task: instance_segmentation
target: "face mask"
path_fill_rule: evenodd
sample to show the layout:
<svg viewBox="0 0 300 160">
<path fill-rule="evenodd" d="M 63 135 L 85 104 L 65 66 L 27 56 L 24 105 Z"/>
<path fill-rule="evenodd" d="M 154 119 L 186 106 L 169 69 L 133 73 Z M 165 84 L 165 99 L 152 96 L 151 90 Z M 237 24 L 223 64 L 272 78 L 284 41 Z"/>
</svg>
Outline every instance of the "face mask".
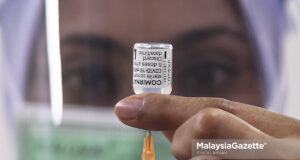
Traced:
<svg viewBox="0 0 300 160">
<path fill-rule="evenodd" d="M 123 125 L 115 116 L 112 108 L 91 108 L 84 106 L 65 106 L 63 120 L 61 125 L 57 127 L 51 124 L 50 111 L 48 105 L 34 104 L 28 104 L 22 111 L 18 112 L 17 125 L 17 130 L 19 150 L 19 157 L 23 160 L 67 160 L 96 160 L 94 159 L 105 160 L 119 159 L 126 160 L 140 160 L 141 158 L 143 144 L 143 140 L 145 136 L 145 131 L 136 129 Z M 174 159 L 170 150 L 170 143 L 165 139 L 161 133 L 157 132 L 153 133 L 154 135 L 157 159 Z"/>
</svg>

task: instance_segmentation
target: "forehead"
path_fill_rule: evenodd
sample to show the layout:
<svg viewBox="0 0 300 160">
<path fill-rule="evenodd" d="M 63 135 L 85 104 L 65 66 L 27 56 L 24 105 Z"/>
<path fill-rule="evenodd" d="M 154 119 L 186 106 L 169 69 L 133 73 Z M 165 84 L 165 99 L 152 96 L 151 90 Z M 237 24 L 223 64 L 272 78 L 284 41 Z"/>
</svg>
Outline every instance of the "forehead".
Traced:
<svg viewBox="0 0 300 160">
<path fill-rule="evenodd" d="M 62 37 L 74 34 L 97 34 L 124 42 L 125 41 L 131 43 L 138 41 L 168 41 L 178 34 L 197 28 L 206 28 L 218 26 L 223 26 L 233 30 L 242 31 L 242 26 L 230 1 L 218 0 L 83 0 L 60 0 L 60 28 Z"/>
</svg>

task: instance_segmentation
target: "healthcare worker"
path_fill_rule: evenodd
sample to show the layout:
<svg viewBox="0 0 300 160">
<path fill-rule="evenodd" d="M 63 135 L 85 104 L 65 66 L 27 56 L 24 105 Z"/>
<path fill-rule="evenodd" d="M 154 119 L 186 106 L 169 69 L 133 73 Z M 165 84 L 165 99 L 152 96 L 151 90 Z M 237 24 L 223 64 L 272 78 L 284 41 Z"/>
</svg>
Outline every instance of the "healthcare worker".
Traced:
<svg viewBox="0 0 300 160">
<path fill-rule="evenodd" d="M 241 94 L 231 99 L 240 98 L 237 102 L 228 100 L 221 98 L 187 97 L 151 94 L 133 95 L 121 100 L 116 104 L 115 111 L 120 120 L 127 125 L 148 130 L 160 130 L 172 143 L 172 151 L 177 159 L 187 159 L 191 158 L 192 148 L 191 142 L 195 139 L 271 139 L 300 138 L 300 121 L 296 119 L 272 112 L 257 106 L 266 105 L 265 108 L 272 108 L 268 105 L 284 105 L 277 100 L 284 97 L 283 93 L 276 93 L 277 89 L 272 89 L 272 87 L 281 87 L 282 84 L 273 76 L 278 76 L 282 70 L 280 70 L 282 56 L 278 47 L 282 33 L 284 27 L 284 15 L 279 14 L 282 10 L 282 4 L 276 4 L 273 2 L 263 1 L 257 2 L 243 1 L 244 13 L 250 22 L 251 29 L 251 33 L 257 34 L 255 38 L 257 50 L 252 50 L 252 54 L 258 54 L 260 61 L 261 70 L 264 74 L 265 96 L 261 104 L 251 105 L 247 103 L 256 104 L 245 100 Z M 243 80 L 249 84 L 243 84 L 242 87 L 249 86 L 243 89 L 245 93 L 250 94 L 253 88 L 253 80 Z M 281 158 L 289 157 L 284 153 L 272 153 Z M 263 95 L 256 91 L 255 95 L 259 97 L 251 97 L 256 100 Z M 237 68 L 248 68 L 247 62 Z M 275 14 L 277 18 L 271 19 L 267 15 Z M 237 83 L 231 76 L 230 82 Z M 276 103 L 267 102 L 273 99 Z M 240 63 L 236 56 L 236 63 Z M 279 25 L 271 27 L 274 23 Z M 277 106 L 277 109 L 284 106 Z M 226 86 L 220 85 L 220 87 L 228 87 Z M 296 139 L 295 143 L 300 143 Z M 244 101 L 245 103 L 239 103 Z"/>
<path fill-rule="evenodd" d="M 228 138 L 235 139 L 259 139 L 295 137 L 299 139 L 300 127 L 300 121 L 271 111 L 281 112 L 284 106 L 285 85 L 282 70 L 282 40 L 287 27 L 287 22 L 284 7 L 284 1 L 274 0 L 257 1 L 243 0 L 219 1 L 215 0 L 187 1 L 174 0 L 156 1 L 140 0 L 120 1 L 90 0 L 86 1 L 78 0 L 60 0 L 60 30 L 64 103 L 69 104 L 77 104 L 81 107 L 92 106 L 96 108 L 100 106 L 112 107 L 115 103 L 115 113 L 122 122 L 130 126 L 147 130 L 155 130 L 162 131 L 172 144 L 172 150 L 175 157 L 179 159 L 191 158 L 191 140 L 203 138 L 212 139 Z M 179 96 L 170 96 L 154 94 L 147 94 L 135 95 L 122 99 L 127 96 L 133 94 L 131 81 L 132 71 L 132 47 L 135 42 L 149 42 L 151 41 L 168 42 L 174 45 L 173 94 Z M 26 51 L 23 58 L 17 60 L 13 58 L 19 47 L 8 46 L 14 43 L 7 34 L 4 38 L 7 42 L 9 55 L 12 65 L 18 66 L 15 70 L 19 71 L 26 68 L 26 74 L 16 75 L 14 79 L 21 82 L 16 85 L 21 90 L 22 97 L 28 102 L 47 101 L 49 97 L 48 92 L 46 53 L 44 32 L 41 28 L 32 40 L 34 45 L 20 43 L 25 46 L 35 47 L 31 50 L 25 47 Z M 31 19 L 41 19 L 42 10 L 37 6 Z M 34 25 L 43 28 L 43 24 L 36 20 Z M 34 3 L 42 8 L 42 3 L 38 4 Z M 3 26 L 7 31 L 11 28 Z M 27 39 L 30 35 L 24 35 Z"/>
</svg>

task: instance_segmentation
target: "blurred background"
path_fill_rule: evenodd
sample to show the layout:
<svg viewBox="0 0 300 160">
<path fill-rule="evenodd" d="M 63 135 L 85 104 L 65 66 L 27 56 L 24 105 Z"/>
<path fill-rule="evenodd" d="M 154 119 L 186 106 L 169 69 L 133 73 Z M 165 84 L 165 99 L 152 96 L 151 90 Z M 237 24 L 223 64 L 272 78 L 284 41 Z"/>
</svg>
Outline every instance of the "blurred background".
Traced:
<svg viewBox="0 0 300 160">
<path fill-rule="evenodd" d="M 120 99 L 133 94 L 132 83 L 132 49 L 135 42 L 158 42 L 171 43 L 173 47 L 173 94 L 190 97 L 220 97 L 261 107 L 296 118 L 300 118 L 299 98 L 300 92 L 300 22 L 300 0 L 229 0 L 225 1 L 211 0 L 92 0 L 0 0 L 0 152 L 3 158 L 11 160 L 62 160 L 121 159 L 136 160 L 141 159 L 142 148 L 145 131 L 125 126 L 114 115 L 114 106 Z M 168 141 L 158 130 L 154 135 L 157 159 L 173 159 Z"/>
</svg>

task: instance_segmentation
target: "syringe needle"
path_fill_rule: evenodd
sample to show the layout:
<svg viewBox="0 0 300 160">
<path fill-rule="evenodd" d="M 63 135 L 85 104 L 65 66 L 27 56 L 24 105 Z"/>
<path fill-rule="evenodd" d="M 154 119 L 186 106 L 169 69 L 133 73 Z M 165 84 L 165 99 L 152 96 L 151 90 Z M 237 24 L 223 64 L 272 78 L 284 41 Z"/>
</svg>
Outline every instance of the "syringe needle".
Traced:
<svg viewBox="0 0 300 160">
<path fill-rule="evenodd" d="M 142 157 L 142 160 L 155 160 L 155 156 L 154 141 L 152 136 L 150 132 L 150 130 L 147 134 L 145 139 L 144 140 L 144 145 Z"/>
</svg>

